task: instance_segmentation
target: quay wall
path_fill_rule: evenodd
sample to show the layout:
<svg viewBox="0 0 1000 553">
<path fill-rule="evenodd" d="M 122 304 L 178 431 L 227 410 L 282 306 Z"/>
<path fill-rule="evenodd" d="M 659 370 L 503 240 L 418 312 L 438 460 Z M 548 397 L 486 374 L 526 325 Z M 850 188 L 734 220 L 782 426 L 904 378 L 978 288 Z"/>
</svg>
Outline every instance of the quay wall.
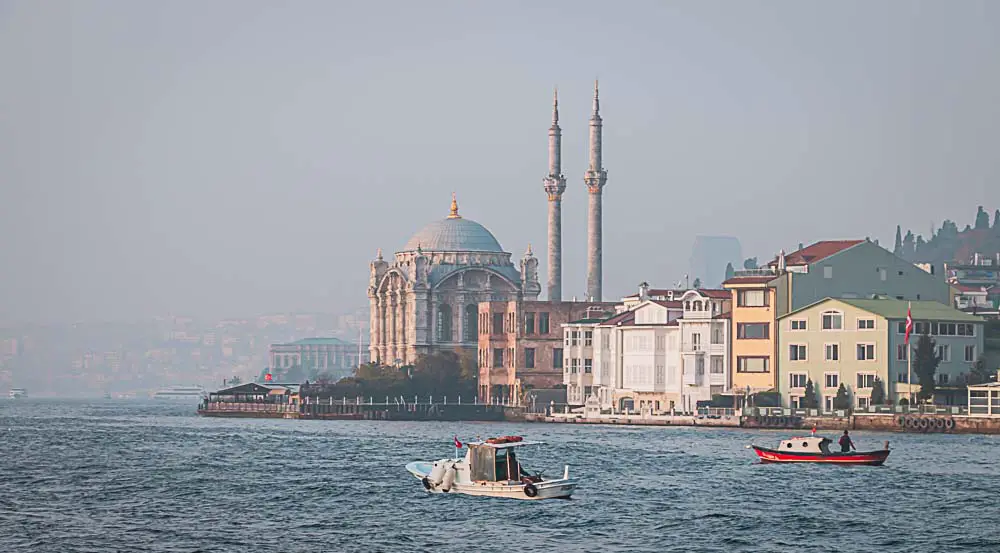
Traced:
<svg viewBox="0 0 1000 553">
<path fill-rule="evenodd" d="M 808 431 L 814 428 L 825 431 L 856 430 L 914 433 L 1000 434 L 1000 417 L 981 417 L 944 413 L 872 413 L 829 415 L 742 415 L 732 414 L 716 415 L 582 414 L 557 413 L 553 414 L 529 413 L 520 408 L 488 404 L 398 403 L 349 403 L 345 402 L 290 404 L 213 402 L 199 406 L 198 414 L 209 417 L 274 418 L 317 420 L 457 421 L 529 422 L 544 423 L 653 426 L 725 427 L 752 429 L 791 429 Z"/>
</svg>

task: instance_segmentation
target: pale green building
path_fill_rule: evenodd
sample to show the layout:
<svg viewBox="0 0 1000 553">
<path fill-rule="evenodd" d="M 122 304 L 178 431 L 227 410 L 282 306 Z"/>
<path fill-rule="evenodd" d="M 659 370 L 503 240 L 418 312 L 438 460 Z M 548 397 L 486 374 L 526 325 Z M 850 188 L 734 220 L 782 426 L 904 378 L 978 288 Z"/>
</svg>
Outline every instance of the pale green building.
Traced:
<svg viewBox="0 0 1000 553">
<path fill-rule="evenodd" d="M 802 407 L 807 383 L 811 379 L 822 410 L 830 411 L 840 383 L 845 385 L 854 408 L 868 408 L 876 378 L 881 380 L 886 396 L 896 404 L 912 392 L 908 380 L 907 359 L 922 333 L 927 332 L 934 340 L 942 359 L 936 374 L 938 384 L 945 388 L 961 382 L 961 375 L 967 374 L 983 350 L 983 319 L 934 301 L 905 301 L 881 297 L 875 299 L 826 298 L 778 318 L 778 352 L 781 369 L 778 379 L 778 388 L 784 406 Z M 908 348 L 903 340 L 908 305 L 912 305 L 912 312 L 915 328 Z M 919 386 L 914 372 L 912 391 L 915 396 Z"/>
</svg>

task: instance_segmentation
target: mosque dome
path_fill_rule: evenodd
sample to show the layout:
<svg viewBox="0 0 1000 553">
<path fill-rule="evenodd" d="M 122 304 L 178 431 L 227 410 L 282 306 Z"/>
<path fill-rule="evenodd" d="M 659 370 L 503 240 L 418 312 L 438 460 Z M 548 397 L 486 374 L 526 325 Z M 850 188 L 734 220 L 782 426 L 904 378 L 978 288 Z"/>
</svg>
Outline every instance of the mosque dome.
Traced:
<svg viewBox="0 0 1000 553">
<path fill-rule="evenodd" d="M 445 219 L 432 222 L 411 237 L 404 247 L 402 251 L 416 251 L 419 247 L 422 251 L 451 252 L 503 252 L 499 243 L 492 233 L 480 224 L 459 216 L 456 198 L 453 197 L 450 215 Z"/>
</svg>

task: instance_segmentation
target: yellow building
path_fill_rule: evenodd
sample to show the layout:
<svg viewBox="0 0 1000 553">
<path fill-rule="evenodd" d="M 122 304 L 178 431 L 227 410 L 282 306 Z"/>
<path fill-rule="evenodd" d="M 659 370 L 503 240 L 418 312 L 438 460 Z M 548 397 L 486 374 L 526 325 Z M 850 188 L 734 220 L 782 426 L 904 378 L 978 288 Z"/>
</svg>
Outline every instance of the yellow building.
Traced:
<svg viewBox="0 0 1000 553">
<path fill-rule="evenodd" d="M 777 318 L 777 288 L 771 283 L 780 277 L 762 271 L 762 275 L 749 275 L 732 278 L 724 282 L 724 287 L 732 293 L 731 361 L 732 387 L 734 393 L 753 393 L 776 389 L 776 341 L 775 322 Z"/>
</svg>

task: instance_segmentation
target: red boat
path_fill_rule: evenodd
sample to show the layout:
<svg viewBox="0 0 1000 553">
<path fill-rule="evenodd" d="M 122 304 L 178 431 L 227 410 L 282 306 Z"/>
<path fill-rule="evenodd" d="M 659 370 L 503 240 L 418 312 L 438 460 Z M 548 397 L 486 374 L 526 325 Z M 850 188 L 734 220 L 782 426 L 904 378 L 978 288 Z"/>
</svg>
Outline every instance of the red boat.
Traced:
<svg viewBox="0 0 1000 553">
<path fill-rule="evenodd" d="M 890 452 L 888 448 L 888 442 L 885 442 L 885 448 L 881 450 L 865 452 L 832 452 L 829 447 L 832 441 L 826 437 L 811 436 L 809 437 L 797 437 L 781 441 L 778 449 L 771 449 L 753 445 L 749 446 L 755 451 L 762 463 L 821 463 L 851 465 L 864 465 L 879 466 L 884 463 Z"/>
</svg>

